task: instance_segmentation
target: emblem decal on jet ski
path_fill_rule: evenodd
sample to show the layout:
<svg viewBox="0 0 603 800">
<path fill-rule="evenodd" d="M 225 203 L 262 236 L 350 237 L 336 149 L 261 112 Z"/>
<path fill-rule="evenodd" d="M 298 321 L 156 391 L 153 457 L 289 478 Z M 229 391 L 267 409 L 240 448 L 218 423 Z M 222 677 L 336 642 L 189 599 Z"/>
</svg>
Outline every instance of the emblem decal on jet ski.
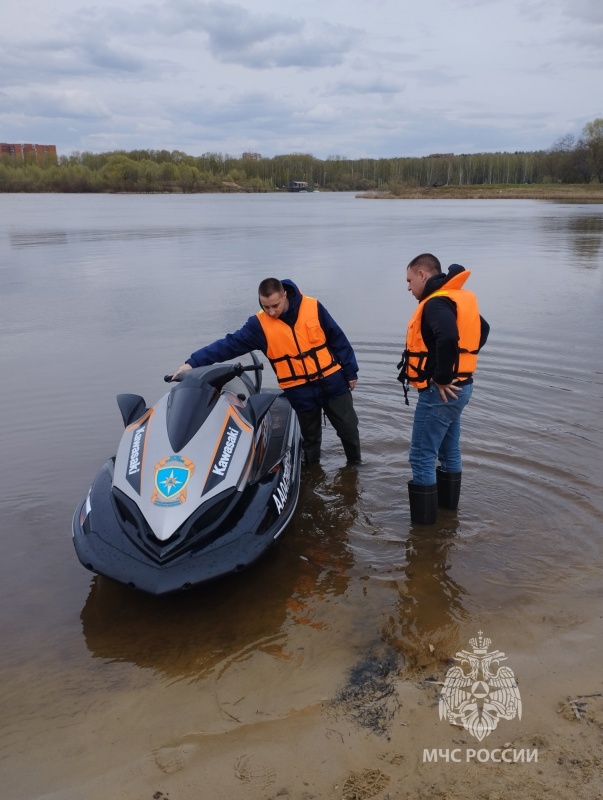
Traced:
<svg viewBox="0 0 603 800">
<path fill-rule="evenodd" d="M 173 455 L 163 459 L 155 465 L 154 491 L 151 498 L 151 502 L 161 507 L 177 506 L 185 502 L 187 496 L 186 487 L 195 470 L 195 465 L 188 459 L 177 455 Z"/>
<path fill-rule="evenodd" d="M 135 491 L 140 495 L 141 489 L 141 475 L 144 447 L 148 422 L 147 418 L 143 424 L 139 425 L 134 431 L 132 438 L 128 457 L 126 478 Z"/>
<path fill-rule="evenodd" d="M 230 466 L 242 429 L 231 416 L 228 420 L 228 423 L 223 431 L 220 441 L 215 453 L 213 462 L 204 487 L 202 494 L 203 495 L 215 488 L 220 483 L 224 480 Z"/>
</svg>

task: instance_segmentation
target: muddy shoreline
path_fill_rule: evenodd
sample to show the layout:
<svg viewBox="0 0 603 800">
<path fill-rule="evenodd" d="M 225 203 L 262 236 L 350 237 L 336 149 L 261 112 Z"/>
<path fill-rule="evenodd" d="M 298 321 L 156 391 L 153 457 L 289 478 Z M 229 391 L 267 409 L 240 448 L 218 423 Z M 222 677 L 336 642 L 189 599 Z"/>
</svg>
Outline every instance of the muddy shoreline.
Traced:
<svg viewBox="0 0 603 800">
<path fill-rule="evenodd" d="M 394 191 L 369 191 L 355 194 L 357 199 L 382 199 L 386 200 L 405 199 L 449 199 L 453 200 L 466 199 L 509 199 L 542 200 L 573 203 L 603 204 L 603 186 L 598 185 L 590 187 L 571 185 L 547 185 L 506 186 L 502 185 L 417 187 L 404 187 L 398 188 Z"/>
</svg>

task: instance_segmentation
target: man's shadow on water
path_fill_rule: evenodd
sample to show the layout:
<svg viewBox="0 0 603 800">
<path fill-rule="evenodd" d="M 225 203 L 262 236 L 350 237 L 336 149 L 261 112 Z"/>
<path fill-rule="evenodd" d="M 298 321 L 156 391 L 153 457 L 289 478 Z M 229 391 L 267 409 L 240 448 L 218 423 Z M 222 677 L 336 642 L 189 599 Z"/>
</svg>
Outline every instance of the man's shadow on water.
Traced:
<svg viewBox="0 0 603 800">
<path fill-rule="evenodd" d="M 322 623 L 316 616 L 317 599 L 342 594 L 347 588 L 353 557 L 348 545 L 349 528 L 355 520 L 358 496 L 358 477 L 354 467 L 344 467 L 330 478 L 320 467 L 303 472 L 298 503 L 294 516 L 274 548 L 246 571 L 185 593 L 156 597 L 129 588 L 103 577 L 95 576 L 80 616 L 85 642 L 92 656 L 106 661 L 129 662 L 145 668 L 151 668 L 169 677 L 201 680 L 226 658 L 260 649 L 275 655 L 286 646 L 287 623 L 292 621 L 320 628 Z"/>
<path fill-rule="evenodd" d="M 402 654 L 407 669 L 411 671 L 433 668 L 447 662 L 456 653 L 460 625 L 469 616 L 462 603 L 468 591 L 452 578 L 453 558 L 457 544 L 458 520 L 454 512 L 442 512 L 437 524 L 432 526 L 412 525 L 405 541 L 405 562 L 399 567 L 398 596 L 394 612 L 390 615 L 382 632 L 383 639 Z"/>
</svg>

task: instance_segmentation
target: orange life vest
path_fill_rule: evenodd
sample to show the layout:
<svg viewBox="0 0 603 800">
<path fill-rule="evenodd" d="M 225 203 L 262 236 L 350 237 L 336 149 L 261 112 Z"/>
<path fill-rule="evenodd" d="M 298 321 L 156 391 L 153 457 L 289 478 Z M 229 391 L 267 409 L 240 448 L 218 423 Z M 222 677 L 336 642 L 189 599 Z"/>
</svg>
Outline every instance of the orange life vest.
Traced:
<svg viewBox="0 0 603 800">
<path fill-rule="evenodd" d="M 267 356 L 276 374 L 279 386 L 287 388 L 325 377 L 342 368 L 328 347 L 325 333 L 320 324 L 318 313 L 318 302 L 316 298 L 302 296 L 297 319 L 293 327 L 280 319 L 271 317 L 263 311 L 258 312 L 257 316 L 265 335 L 267 343 Z"/>
<path fill-rule="evenodd" d="M 472 292 L 461 288 L 471 273 L 466 270 L 451 278 L 441 289 L 435 291 L 419 303 L 408 325 L 405 351 L 398 367 L 402 369 L 399 378 L 403 383 L 409 383 L 417 389 L 425 389 L 428 385 L 429 379 L 425 370 L 428 353 L 421 331 L 422 314 L 426 303 L 437 296 L 447 297 L 454 302 L 456 309 L 456 318 L 459 336 L 457 360 L 453 368 L 454 377 L 464 379 L 471 377 L 476 368 L 481 332 L 481 325 L 477 299 Z"/>
</svg>

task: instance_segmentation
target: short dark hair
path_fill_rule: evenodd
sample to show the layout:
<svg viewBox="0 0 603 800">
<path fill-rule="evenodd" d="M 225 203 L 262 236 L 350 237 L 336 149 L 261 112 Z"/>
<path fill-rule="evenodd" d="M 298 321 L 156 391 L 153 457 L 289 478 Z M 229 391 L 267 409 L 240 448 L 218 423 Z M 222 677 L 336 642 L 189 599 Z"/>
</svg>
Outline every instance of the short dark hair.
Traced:
<svg viewBox="0 0 603 800">
<path fill-rule="evenodd" d="M 414 258 L 408 265 L 408 269 L 415 269 L 422 268 L 429 273 L 434 274 L 441 273 L 442 271 L 440 262 L 435 256 L 429 253 L 422 253 Z"/>
<path fill-rule="evenodd" d="M 265 278 L 260 284 L 258 288 L 258 293 L 260 297 L 269 297 L 275 293 L 282 293 L 284 289 L 283 285 L 279 279 L 273 278 Z"/>
</svg>

